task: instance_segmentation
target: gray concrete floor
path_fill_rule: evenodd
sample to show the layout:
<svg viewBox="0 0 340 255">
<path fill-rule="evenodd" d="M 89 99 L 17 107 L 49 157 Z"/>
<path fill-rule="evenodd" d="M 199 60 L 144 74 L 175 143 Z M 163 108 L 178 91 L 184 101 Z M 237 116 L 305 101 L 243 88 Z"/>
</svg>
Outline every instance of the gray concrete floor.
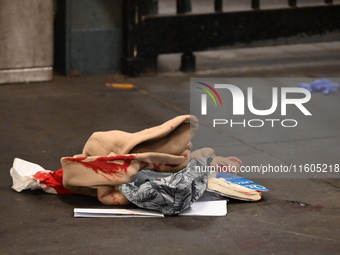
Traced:
<svg viewBox="0 0 340 255">
<path fill-rule="evenodd" d="M 120 129 L 132 132 L 159 124 L 177 115 L 189 113 L 189 77 L 239 77 L 244 78 L 305 77 L 311 79 L 323 77 L 334 78 L 340 77 L 340 44 L 336 42 L 207 52 L 197 53 L 198 69 L 195 73 L 185 74 L 178 72 L 179 54 L 159 56 L 160 73 L 133 78 L 116 75 L 70 78 L 55 75 L 53 81 L 40 83 L 0 85 L 1 145 L 0 180 L 0 254 L 237 254 L 340 254 L 340 219 L 340 179 L 300 178 L 277 178 L 256 180 L 271 190 L 262 201 L 256 203 L 232 201 L 228 202 L 228 215 L 224 217 L 168 217 L 160 219 L 124 218 L 73 218 L 73 207 L 104 207 L 94 198 L 73 195 L 65 196 L 51 195 L 36 191 L 17 193 L 11 189 L 9 170 L 15 157 L 37 163 L 47 169 L 60 169 L 59 159 L 63 156 L 71 156 L 80 152 L 86 140 L 94 131 Z M 340 163 L 340 120 L 339 116 L 340 100 L 340 91 L 330 95 L 314 94 L 309 105 L 316 117 L 308 123 L 307 130 L 297 130 L 289 134 L 281 132 L 262 132 L 252 133 L 247 129 L 238 129 L 223 133 L 229 150 L 224 153 L 238 156 L 248 165 L 266 162 L 276 164 L 314 161 Z M 117 90 L 104 85 L 108 82 L 129 82 L 137 87 L 133 90 Z M 266 90 L 271 85 L 262 85 L 261 89 Z M 299 201 L 307 205 L 303 206 L 291 201 Z M 219 147 L 219 154 L 225 152 Z"/>
</svg>

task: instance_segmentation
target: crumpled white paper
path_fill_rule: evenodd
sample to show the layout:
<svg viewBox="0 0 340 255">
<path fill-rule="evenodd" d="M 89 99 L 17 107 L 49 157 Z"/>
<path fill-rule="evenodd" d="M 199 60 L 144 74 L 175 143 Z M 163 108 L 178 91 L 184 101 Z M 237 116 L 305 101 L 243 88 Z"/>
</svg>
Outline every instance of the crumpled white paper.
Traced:
<svg viewBox="0 0 340 255">
<path fill-rule="evenodd" d="M 17 158 L 15 158 L 13 164 L 12 168 L 10 170 L 10 174 L 12 178 L 13 182 L 12 190 L 13 189 L 17 191 L 17 192 L 21 192 L 22 190 L 29 189 L 35 190 L 38 189 L 42 189 L 41 184 L 36 180 L 33 177 L 36 173 L 40 171 L 44 171 L 48 172 L 50 171 L 44 169 L 44 168 L 37 164 L 30 162 Z"/>
</svg>

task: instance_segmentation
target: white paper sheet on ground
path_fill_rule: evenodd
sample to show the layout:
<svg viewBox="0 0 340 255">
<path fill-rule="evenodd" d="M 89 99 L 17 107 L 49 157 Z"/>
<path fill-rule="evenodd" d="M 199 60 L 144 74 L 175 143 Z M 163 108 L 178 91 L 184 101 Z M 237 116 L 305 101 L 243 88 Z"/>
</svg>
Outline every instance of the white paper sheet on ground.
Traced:
<svg viewBox="0 0 340 255">
<path fill-rule="evenodd" d="M 142 209 L 114 209 L 92 208 L 74 208 L 74 217 L 164 217 L 164 214 L 155 211 Z M 195 202 L 190 208 L 183 212 L 178 215 L 180 216 L 225 216 L 227 213 L 227 200 L 219 200 L 217 201 L 209 201 Z"/>
<path fill-rule="evenodd" d="M 192 204 L 190 208 L 183 212 L 178 215 L 181 216 L 226 216 L 227 212 L 227 201 L 225 200 L 219 200 L 215 201 L 208 201 L 196 202 Z"/>
<path fill-rule="evenodd" d="M 74 208 L 74 217 L 165 217 L 162 213 L 154 211 L 149 210 L 137 209 L 113 209 L 93 208 Z"/>
<path fill-rule="evenodd" d="M 22 190 L 29 189 L 41 189 L 41 188 L 37 181 L 33 179 L 33 175 L 37 173 L 39 171 L 46 171 L 44 168 L 37 164 L 24 160 L 18 158 L 14 158 L 13 166 L 10 170 L 10 174 L 12 178 L 13 183 L 12 188 L 18 192 L 21 192 Z"/>
</svg>

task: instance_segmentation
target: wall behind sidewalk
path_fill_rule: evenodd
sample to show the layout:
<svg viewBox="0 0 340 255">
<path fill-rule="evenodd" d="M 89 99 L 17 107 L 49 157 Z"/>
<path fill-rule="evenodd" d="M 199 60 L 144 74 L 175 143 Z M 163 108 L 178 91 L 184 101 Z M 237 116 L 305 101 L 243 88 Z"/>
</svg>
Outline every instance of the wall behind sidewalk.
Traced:
<svg viewBox="0 0 340 255">
<path fill-rule="evenodd" d="M 53 0 L 31 0 L 27 1 L 17 0 L 0 0 L 0 83 L 24 82 L 49 80 L 52 78 L 53 34 Z"/>
<path fill-rule="evenodd" d="M 55 23 L 55 50 L 54 63 L 55 69 L 65 75 L 71 76 L 116 73 L 120 72 L 121 52 L 122 43 L 121 14 L 121 0 L 57 0 L 57 9 Z"/>
</svg>

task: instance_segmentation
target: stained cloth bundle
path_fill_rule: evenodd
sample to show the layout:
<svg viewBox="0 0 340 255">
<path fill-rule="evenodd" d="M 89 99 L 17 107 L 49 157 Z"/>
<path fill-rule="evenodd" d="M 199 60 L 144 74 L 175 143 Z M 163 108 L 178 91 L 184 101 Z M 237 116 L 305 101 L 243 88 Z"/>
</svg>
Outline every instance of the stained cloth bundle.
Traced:
<svg viewBox="0 0 340 255">
<path fill-rule="evenodd" d="M 129 183 L 132 177 L 141 169 L 149 169 L 164 172 L 176 172 L 184 168 L 188 165 L 190 157 L 191 141 L 190 143 L 191 131 L 197 130 L 198 124 L 196 117 L 188 115 L 183 115 L 172 119 L 158 126 L 147 129 L 134 133 L 129 133 L 122 131 L 116 130 L 104 132 L 96 132 L 89 138 L 84 147 L 82 154 L 71 157 L 65 157 L 61 159 L 62 168 L 64 172 L 63 183 L 66 189 L 76 193 L 91 195 L 96 195 L 103 204 L 113 205 L 122 204 L 128 204 L 129 202 L 121 193 L 118 188 L 119 185 Z"/>
<path fill-rule="evenodd" d="M 119 185 L 129 183 L 132 177 L 141 169 L 149 169 L 164 172 L 177 172 L 187 166 L 189 162 L 191 145 L 190 139 L 193 131 L 197 129 L 198 125 L 198 121 L 196 117 L 188 115 L 183 115 L 174 118 L 158 126 L 153 127 L 134 133 L 130 133 L 118 130 L 93 133 L 86 143 L 81 154 L 76 155 L 72 157 L 62 157 L 61 162 L 62 168 L 56 171 L 48 171 L 37 165 L 32 163 L 16 159 L 10 172 L 13 179 L 13 189 L 19 191 L 30 188 L 34 189 L 41 188 L 47 192 L 61 194 L 82 194 L 96 196 L 101 203 L 111 205 L 126 204 L 130 203 L 122 194 L 118 188 Z M 26 168 L 31 170 L 26 171 Z"/>
<path fill-rule="evenodd" d="M 240 160 L 234 157 L 216 157 L 214 151 L 209 148 L 201 149 L 190 154 L 191 146 L 190 138 L 199 125 L 196 116 L 184 115 L 172 119 L 158 126 L 150 128 L 134 133 L 130 133 L 118 130 L 93 133 L 86 143 L 81 154 L 70 157 L 62 157 L 61 162 L 62 168 L 56 171 L 49 171 L 36 164 L 15 158 L 13 166 L 10 171 L 13 181 L 12 188 L 19 192 L 25 189 L 42 189 L 48 193 L 61 194 L 81 194 L 95 196 L 104 204 L 111 205 L 121 205 L 134 203 L 143 208 L 149 207 L 153 202 L 157 201 L 159 210 L 164 210 L 165 214 L 175 214 L 187 207 L 204 192 L 206 180 L 206 173 L 193 173 L 188 165 L 191 158 L 197 159 L 207 157 L 212 157 L 211 165 L 231 165 L 239 168 L 242 164 Z M 146 186 L 136 184 L 135 179 L 131 180 L 135 175 L 139 180 L 146 172 L 141 175 L 136 175 L 142 169 L 155 170 L 162 175 L 152 181 L 144 179 L 148 185 L 154 185 L 155 190 L 144 193 Z M 150 202 L 142 204 L 140 194 L 146 195 Z M 160 197 L 166 198 L 164 203 L 160 203 Z M 193 164 L 202 164 L 195 160 Z M 151 198 L 150 193 L 156 196 Z M 161 209 L 164 205 L 166 209 Z"/>
</svg>

